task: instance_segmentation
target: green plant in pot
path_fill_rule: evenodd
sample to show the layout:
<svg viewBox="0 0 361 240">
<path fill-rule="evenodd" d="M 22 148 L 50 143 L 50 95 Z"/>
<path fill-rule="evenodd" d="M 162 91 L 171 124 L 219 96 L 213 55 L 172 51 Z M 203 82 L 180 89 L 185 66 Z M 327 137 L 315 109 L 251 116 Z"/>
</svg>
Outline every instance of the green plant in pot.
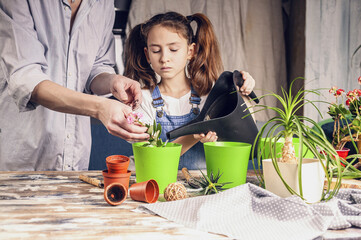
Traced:
<svg viewBox="0 0 361 240">
<path fill-rule="evenodd" d="M 351 146 L 355 149 L 358 154 L 361 150 L 361 89 L 355 89 L 345 94 L 345 91 L 334 86 L 328 91 L 335 96 L 336 102 L 329 105 L 329 109 L 328 113 L 334 121 L 333 135 L 332 144 L 335 146 L 336 150 L 343 150 L 345 145 L 349 142 L 352 142 Z M 348 168 L 346 175 L 350 178 L 361 178 L 361 162 L 356 154 L 351 156 L 347 157 L 348 161 L 353 164 Z M 359 77 L 358 82 L 361 86 L 361 77 Z"/>
<path fill-rule="evenodd" d="M 136 175 L 136 182 L 144 182 L 153 179 L 158 183 L 160 193 L 163 193 L 168 184 L 177 181 L 178 168 L 181 151 L 182 146 L 180 144 L 168 142 L 169 141 L 163 142 L 160 137 L 162 129 L 160 124 L 157 124 L 154 120 L 153 125 L 143 124 L 140 120 L 142 116 L 137 113 L 132 113 L 128 118 L 129 123 L 135 123 L 144 125 L 148 128 L 147 132 L 149 133 L 150 137 L 147 142 L 137 142 L 132 144 L 134 156 Z"/>
<path fill-rule="evenodd" d="M 299 116 L 295 113 L 306 104 L 314 104 L 305 98 L 308 94 L 315 94 L 320 95 L 320 90 L 307 90 L 301 89 L 293 96 L 291 90 L 295 79 L 291 84 L 288 92 L 282 88 L 282 96 L 271 92 L 260 97 L 260 99 L 271 97 L 276 98 L 282 106 L 282 108 L 272 107 L 265 105 L 256 105 L 252 107 L 262 109 L 255 109 L 254 113 L 267 109 L 275 110 L 276 116 L 267 121 L 261 128 L 253 145 L 252 160 L 257 152 L 258 169 L 253 160 L 253 165 L 258 178 L 262 185 L 268 190 L 282 197 L 286 197 L 292 195 L 297 195 L 309 203 L 331 199 L 339 190 L 343 173 L 340 163 L 340 159 L 331 143 L 327 141 L 327 138 L 322 130 L 315 121 L 304 116 Z M 314 158 L 304 158 L 304 154 L 300 154 L 296 157 L 293 141 L 295 137 L 299 139 L 298 152 L 303 153 L 305 147 L 313 154 Z M 284 139 L 281 156 L 279 153 L 279 139 Z M 262 158 L 265 156 L 265 148 L 269 151 L 267 160 Z M 336 183 L 331 190 L 331 184 L 333 177 Z M 262 144 L 257 144 L 264 138 L 268 139 Z M 324 185 L 325 180 L 328 182 Z M 260 167 L 262 164 L 262 171 Z M 315 107 L 318 112 L 320 111 Z"/>
</svg>

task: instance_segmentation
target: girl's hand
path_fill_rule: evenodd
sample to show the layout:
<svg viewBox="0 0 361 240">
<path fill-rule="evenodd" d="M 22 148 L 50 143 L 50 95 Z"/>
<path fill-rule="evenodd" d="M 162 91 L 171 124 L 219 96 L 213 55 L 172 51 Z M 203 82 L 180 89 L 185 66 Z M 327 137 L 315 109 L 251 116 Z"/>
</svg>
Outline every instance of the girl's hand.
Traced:
<svg viewBox="0 0 361 240">
<path fill-rule="evenodd" d="M 208 135 L 202 134 L 204 133 L 198 134 L 193 134 L 193 137 L 197 140 L 203 142 L 201 143 L 210 142 L 215 142 L 218 138 L 217 134 L 214 132 L 210 131 L 206 134 Z"/>
<path fill-rule="evenodd" d="M 255 86 L 255 81 L 251 75 L 248 72 L 244 71 L 240 71 L 244 80 L 244 84 L 243 85 L 240 89 L 241 94 L 245 95 L 249 95 L 253 90 Z"/>
</svg>

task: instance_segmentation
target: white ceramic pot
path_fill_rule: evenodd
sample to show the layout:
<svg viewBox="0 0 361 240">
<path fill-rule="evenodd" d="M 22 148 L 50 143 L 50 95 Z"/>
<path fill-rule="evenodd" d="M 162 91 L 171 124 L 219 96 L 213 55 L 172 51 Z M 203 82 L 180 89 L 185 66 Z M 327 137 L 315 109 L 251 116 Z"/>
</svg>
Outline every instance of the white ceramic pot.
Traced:
<svg viewBox="0 0 361 240">
<path fill-rule="evenodd" d="M 321 198 L 322 192 L 324 188 L 324 184 L 325 174 L 321 164 L 318 159 L 303 159 L 302 168 L 302 180 L 303 196 L 307 202 L 312 203 L 319 201 Z M 272 192 L 281 197 L 288 197 L 292 195 L 287 189 L 283 183 L 279 176 L 275 170 L 271 159 L 265 159 L 262 161 L 263 167 L 263 172 L 265 183 L 266 189 Z M 286 182 L 295 192 L 299 193 L 298 174 L 297 168 L 298 164 L 282 163 L 278 161 L 278 165 L 283 178 Z"/>
</svg>

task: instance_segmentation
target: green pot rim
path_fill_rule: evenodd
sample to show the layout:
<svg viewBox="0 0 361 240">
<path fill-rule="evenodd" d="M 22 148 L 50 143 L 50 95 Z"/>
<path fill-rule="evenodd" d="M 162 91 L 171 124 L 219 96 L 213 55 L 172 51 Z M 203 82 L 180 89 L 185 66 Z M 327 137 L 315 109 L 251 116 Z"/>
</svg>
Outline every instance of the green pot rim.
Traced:
<svg viewBox="0 0 361 240">
<path fill-rule="evenodd" d="M 182 145 L 178 143 L 176 143 L 168 142 L 166 146 L 164 147 L 181 147 Z M 132 144 L 135 147 L 143 147 L 142 145 L 148 142 L 136 142 Z M 152 147 L 153 148 L 163 148 L 161 147 Z M 146 148 L 150 148 L 150 147 L 146 147 Z"/>
<path fill-rule="evenodd" d="M 233 147 L 237 148 L 242 147 L 252 147 L 252 144 L 243 142 L 239 142 L 225 141 L 219 141 L 215 142 L 208 142 L 204 143 L 204 146 L 208 146 L 213 147 L 213 146 L 218 147 Z"/>
</svg>

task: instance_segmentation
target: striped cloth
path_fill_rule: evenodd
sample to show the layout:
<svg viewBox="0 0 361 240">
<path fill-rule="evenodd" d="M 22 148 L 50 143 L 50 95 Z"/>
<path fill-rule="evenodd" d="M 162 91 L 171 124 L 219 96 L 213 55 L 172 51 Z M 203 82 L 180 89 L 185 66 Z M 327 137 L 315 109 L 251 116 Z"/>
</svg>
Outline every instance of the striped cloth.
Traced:
<svg viewBox="0 0 361 240">
<path fill-rule="evenodd" d="M 276 239 L 280 240 L 285 239 L 289 240 L 294 239 L 313 239 L 323 235 L 327 229 L 344 229 L 352 226 L 361 227 L 361 190 L 345 189 L 341 189 L 337 196 L 327 202 L 311 204 L 307 204 L 295 195 L 288 198 L 281 198 L 270 192 L 251 183 L 248 183 L 214 195 L 194 197 L 176 201 L 168 202 L 160 202 L 153 204 L 146 204 L 139 206 L 137 210 L 161 216 L 169 220 L 185 225 L 185 226 L 208 232 L 221 234 L 236 239 Z"/>
</svg>

